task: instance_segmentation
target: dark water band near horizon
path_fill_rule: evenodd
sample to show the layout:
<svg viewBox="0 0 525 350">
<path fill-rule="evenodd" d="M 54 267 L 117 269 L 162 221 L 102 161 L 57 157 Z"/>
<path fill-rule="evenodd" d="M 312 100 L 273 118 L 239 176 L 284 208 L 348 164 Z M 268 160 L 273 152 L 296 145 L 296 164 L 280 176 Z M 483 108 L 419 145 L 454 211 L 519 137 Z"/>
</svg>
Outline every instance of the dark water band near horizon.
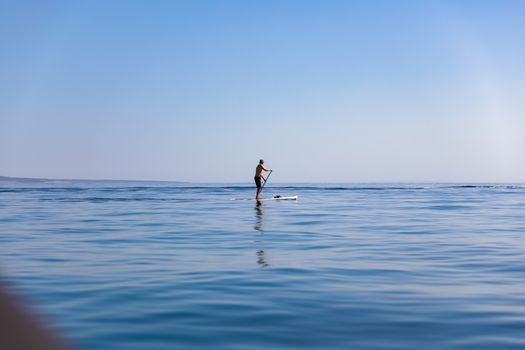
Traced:
<svg viewBox="0 0 525 350">
<path fill-rule="evenodd" d="M 73 182 L 66 184 L 0 185 L 0 277 L 59 333 L 80 349 L 186 349 L 525 349 L 525 184 L 329 184 L 273 185 L 269 183 L 264 194 L 299 195 L 299 201 L 231 201 L 256 195 L 254 187 L 244 184 L 184 184 L 174 185 L 131 182 Z"/>
</svg>

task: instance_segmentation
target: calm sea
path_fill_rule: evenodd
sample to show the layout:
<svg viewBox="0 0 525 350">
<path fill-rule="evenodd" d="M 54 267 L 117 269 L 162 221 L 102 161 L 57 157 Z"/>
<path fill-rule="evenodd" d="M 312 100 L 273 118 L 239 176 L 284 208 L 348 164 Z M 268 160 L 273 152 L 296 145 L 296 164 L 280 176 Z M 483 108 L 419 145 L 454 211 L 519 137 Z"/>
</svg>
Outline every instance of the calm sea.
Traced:
<svg viewBox="0 0 525 350">
<path fill-rule="evenodd" d="M 514 184 L 467 185 L 439 184 L 336 184 L 268 185 L 265 194 L 298 195 L 299 201 L 266 201 L 257 206 L 254 200 L 231 200 L 254 196 L 252 184 L 165 184 L 112 182 L 60 183 L 25 187 L 13 184 L 0 187 L 0 276 L 59 332 L 80 349 L 92 350 L 117 349 L 265 349 L 525 349 L 525 185 Z"/>
</svg>

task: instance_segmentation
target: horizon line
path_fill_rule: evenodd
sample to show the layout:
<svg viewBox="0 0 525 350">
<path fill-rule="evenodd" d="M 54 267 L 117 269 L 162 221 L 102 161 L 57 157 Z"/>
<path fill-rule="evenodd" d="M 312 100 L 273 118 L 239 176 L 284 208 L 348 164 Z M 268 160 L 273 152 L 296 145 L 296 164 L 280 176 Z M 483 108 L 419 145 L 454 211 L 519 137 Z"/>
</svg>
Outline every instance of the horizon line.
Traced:
<svg viewBox="0 0 525 350">
<path fill-rule="evenodd" d="M 89 179 L 67 178 L 28 177 L 6 176 L 0 174 L 0 181 L 4 180 L 21 181 L 74 181 L 97 182 L 146 182 L 163 183 L 202 184 L 223 184 L 240 183 L 238 184 L 252 183 L 251 181 L 233 182 L 221 181 L 217 182 L 201 181 L 160 180 L 148 180 L 126 179 Z M 319 183 L 328 184 L 389 184 L 387 183 L 396 184 L 525 184 L 525 182 L 501 181 L 408 181 L 403 181 L 336 181 L 318 182 L 296 181 L 292 182 L 276 181 L 272 181 L 272 183 L 279 184 L 288 184 L 292 183 L 303 184 L 321 184 Z"/>
</svg>

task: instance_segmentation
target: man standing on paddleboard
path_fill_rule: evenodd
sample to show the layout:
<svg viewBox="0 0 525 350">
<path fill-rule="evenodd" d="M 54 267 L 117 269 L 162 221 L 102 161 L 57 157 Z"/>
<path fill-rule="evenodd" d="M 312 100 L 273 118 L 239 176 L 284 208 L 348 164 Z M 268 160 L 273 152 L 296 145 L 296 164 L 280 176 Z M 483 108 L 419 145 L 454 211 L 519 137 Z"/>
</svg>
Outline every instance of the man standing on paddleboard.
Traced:
<svg viewBox="0 0 525 350">
<path fill-rule="evenodd" d="M 266 170 L 266 172 L 271 172 L 272 170 L 273 169 L 268 169 L 264 167 L 264 161 L 262 158 L 256 168 L 255 176 L 254 177 L 255 183 L 257 187 L 256 196 L 256 200 L 259 200 L 260 198 L 259 196 L 262 189 L 262 184 L 261 180 L 264 180 L 265 183 L 267 179 L 265 178 L 263 174 Z"/>
</svg>

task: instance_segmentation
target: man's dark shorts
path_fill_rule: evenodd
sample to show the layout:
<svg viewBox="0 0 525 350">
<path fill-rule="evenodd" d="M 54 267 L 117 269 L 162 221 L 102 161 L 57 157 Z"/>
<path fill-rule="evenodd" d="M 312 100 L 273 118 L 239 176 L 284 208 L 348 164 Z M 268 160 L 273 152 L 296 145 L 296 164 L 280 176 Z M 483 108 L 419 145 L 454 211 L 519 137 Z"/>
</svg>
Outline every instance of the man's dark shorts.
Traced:
<svg viewBox="0 0 525 350">
<path fill-rule="evenodd" d="M 256 185 L 258 189 L 262 188 L 261 181 L 261 177 L 259 176 L 255 176 L 254 178 Z"/>
</svg>

